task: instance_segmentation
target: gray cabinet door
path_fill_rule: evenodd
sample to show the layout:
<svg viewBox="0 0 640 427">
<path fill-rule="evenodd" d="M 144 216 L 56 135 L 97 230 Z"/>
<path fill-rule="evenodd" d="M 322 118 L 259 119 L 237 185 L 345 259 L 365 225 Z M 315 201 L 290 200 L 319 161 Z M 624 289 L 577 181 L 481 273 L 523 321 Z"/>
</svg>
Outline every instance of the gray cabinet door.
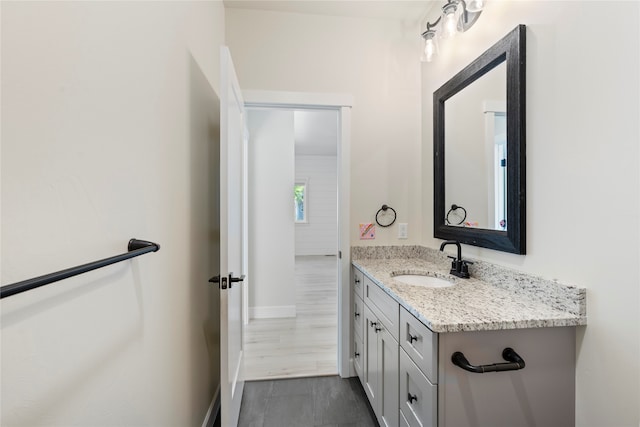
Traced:
<svg viewBox="0 0 640 427">
<path fill-rule="evenodd" d="M 353 321 L 354 331 L 358 336 L 362 338 L 364 334 L 364 305 L 361 298 L 354 296 L 353 311 L 352 315 L 353 317 Z"/>
<path fill-rule="evenodd" d="M 364 307 L 364 323 L 363 346 L 364 353 L 363 372 L 363 386 L 373 410 L 377 415 L 379 412 L 379 401 L 378 394 L 380 378 L 378 359 L 378 345 L 376 327 L 378 320 L 366 304 Z"/>
<path fill-rule="evenodd" d="M 364 365 L 363 367 L 364 356 L 363 341 L 359 335 L 355 334 L 353 336 L 353 345 L 354 351 L 353 355 L 354 367 L 359 378 L 362 384 L 363 382 Z"/>
<path fill-rule="evenodd" d="M 398 395 L 399 389 L 399 346 L 397 342 L 384 325 L 377 333 L 378 345 L 378 358 L 380 377 L 381 380 L 379 385 L 380 389 L 379 394 L 380 399 L 378 419 L 381 427 L 399 427 L 399 399 Z"/>
</svg>

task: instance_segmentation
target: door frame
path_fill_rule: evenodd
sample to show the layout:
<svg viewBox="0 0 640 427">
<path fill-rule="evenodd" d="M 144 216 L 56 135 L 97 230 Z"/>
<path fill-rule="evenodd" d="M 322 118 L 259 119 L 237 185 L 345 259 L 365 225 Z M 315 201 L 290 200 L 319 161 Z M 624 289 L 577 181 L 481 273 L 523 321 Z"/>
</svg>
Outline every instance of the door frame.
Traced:
<svg viewBox="0 0 640 427">
<path fill-rule="evenodd" d="M 350 210 L 350 150 L 351 128 L 351 109 L 353 105 L 353 96 L 349 94 L 337 94 L 277 91 L 243 90 L 245 107 L 303 109 L 326 109 L 338 111 L 339 115 L 338 146 L 337 152 L 338 164 L 337 178 L 338 184 L 338 249 L 339 253 L 338 294 L 338 308 L 337 366 L 339 375 L 344 378 L 352 376 L 352 371 L 350 357 L 350 309 L 351 305 L 350 278 L 350 239 L 349 232 Z M 248 298 L 245 302 L 247 308 L 248 304 Z"/>
</svg>

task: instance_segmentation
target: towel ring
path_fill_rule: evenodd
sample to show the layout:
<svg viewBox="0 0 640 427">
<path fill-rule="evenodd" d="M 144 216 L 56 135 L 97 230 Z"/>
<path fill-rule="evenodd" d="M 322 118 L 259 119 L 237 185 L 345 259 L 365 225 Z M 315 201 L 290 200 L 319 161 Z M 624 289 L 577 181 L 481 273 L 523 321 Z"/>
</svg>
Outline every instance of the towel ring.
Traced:
<svg viewBox="0 0 640 427">
<path fill-rule="evenodd" d="M 397 215 L 395 210 L 391 207 L 385 204 L 377 211 L 376 216 L 376 222 L 379 226 L 384 227 L 388 227 L 392 225 L 395 221 Z M 387 224 L 381 224 L 378 218 L 381 212 L 385 212 L 390 209 L 393 213 L 393 219 Z"/>
<path fill-rule="evenodd" d="M 452 203 L 451 208 L 447 213 L 445 219 L 447 224 L 450 225 L 451 223 L 449 219 L 450 212 L 454 212 L 458 209 L 463 209 L 461 210 L 465 213 L 462 219 L 456 224 L 453 225 L 461 225 L 465 220 L 467 216 L 467 212 L 466 209 L 461 206 Z"/>
</svg>

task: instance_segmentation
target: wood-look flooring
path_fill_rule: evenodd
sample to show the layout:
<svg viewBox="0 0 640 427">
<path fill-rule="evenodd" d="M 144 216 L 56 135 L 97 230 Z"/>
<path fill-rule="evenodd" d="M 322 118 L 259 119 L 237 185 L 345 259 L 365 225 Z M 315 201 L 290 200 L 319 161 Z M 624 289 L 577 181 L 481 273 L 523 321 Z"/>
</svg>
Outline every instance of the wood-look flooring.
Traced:
<svg viewBox="0 0 640 427">
<path fill-rule="evenodd" d="M 270 319 L 251 319 L 245 330 L 245 380 L 253 380 L 330 375 L 337 374 L 337 261 L 335 256 L 296 256 L 295 269 L 296 293 L 296 310 L 297 314 L 295 318 Z"/>
</svg>

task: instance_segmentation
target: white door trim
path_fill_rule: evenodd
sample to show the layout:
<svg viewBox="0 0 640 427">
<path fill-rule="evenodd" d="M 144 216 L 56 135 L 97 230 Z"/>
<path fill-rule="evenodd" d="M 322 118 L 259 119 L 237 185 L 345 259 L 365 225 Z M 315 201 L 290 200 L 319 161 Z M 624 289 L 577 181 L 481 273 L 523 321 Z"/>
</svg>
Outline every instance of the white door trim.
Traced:
<svg viewBox="0 0 640 427">
<path fill-rule="evenodd" d="M 252 90 L 243 90 L 243 95 L 246 107 L 277 107 L 296 108 L 349 107 L 353 107 L 353 96 L 349 94 L 311 93 L 301 92 L 274 91 Z"/>
<path fill-rule="evenodd" d="M 350 309 L 351 305 L 350 280 L 350 240 L 349 231 L 350 209 L 350 148 L 351 126 L 351 109 L 353 105 L 353 96 L 349 94 L 333 94 L 277 91 L 243 90 L 243 96 L 246 107 L 281 108 L 333 109 L 339 112 L 338 156 L 338 249 L 342 255 L 340 262 L 338 278 L 338 351 L 337 357 L 338 363 L 338 372 L 341 377 L 352 377 L 350 358 Z"/>
</svg>

